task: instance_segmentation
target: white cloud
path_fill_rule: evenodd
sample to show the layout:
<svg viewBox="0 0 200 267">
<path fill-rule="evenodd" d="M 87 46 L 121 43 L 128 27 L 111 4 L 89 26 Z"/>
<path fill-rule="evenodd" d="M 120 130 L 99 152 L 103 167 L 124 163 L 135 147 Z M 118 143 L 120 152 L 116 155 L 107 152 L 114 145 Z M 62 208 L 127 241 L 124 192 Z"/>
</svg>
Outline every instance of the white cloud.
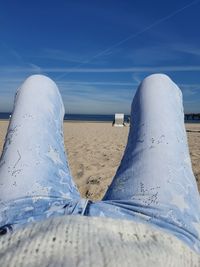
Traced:
<svg viewBox="0 0 200 267">
<path fill-rule="evenodd" d="M 65 73 L 67 74 L 68 72 L 73 73 L 131 73 L 136 72 L 140 73 L 149 72 L 183 72 L 190 71 L 188 72 L 200 71 L 200 65 L 190 65 L 180 66 L 173 65 L 169 66 L 159 66 L 155 67 L 151 66 L 136 66 L 132 67 L 116 68 L 41 68 L 41 72 L 42 71 L 46 73 Z M 14 73 L 19 72 L 17 73 L 24 72 L 33 72 L 35 68 L 21 67 L 14 67 L 10 67 L 0 68 L 0 71 L 6 71 L 10 73 Z"/>
<path fill-rule="evenodd" d="M 135 92 L 135 89 L 131 90 L 126 88 L 122 88 L 118 90 L 114 89 L 110 89 L 106 90 L 105 88 L 98 88 L 94 86 L 78 85 L 71 86 L 65 87 L 60 88 L 62 94 L 66 112 L 67 113 L 103 114 L 113 114 L 117 112 L 129 113 L 132 99 Z"/>
<path fill-rule="evenodd" d="M 54 79 L 60 89 L 64 102 L 67 111 L 70 110 L 70 113 L 92 113 L 111 114 L 119 112 L 129 113 L 132 99 L 141 77 L 141 81 L 145 73 L 133 72 L 132 77 L 134 80 L 133 82 L 117 81 L 105 81 L 101 80 L 97 81 L 84 80 L 84 81 L 79 80 L 67 81 L 68 80 L 61 81 Z M 16 90 L 24 80 L 30 73 L 16 72 L 11 73 L 5 69 L 0 78 L 0 91 L 1 95 L 0 100 L 0 112 L 7 111 L 9 112 L 12 109 L 14 96 Z M 186 112 L 199 112 L 200 102 L 200 84 L 183 83 L 179 85 L 183 92 Z M 98 69 L 98 71 L 123 71 L 128 69 Z M 31 65 L 30 70 L 40 68 L 39 66 Z M 134 69 L 129 67 L 128 71 Z M 181 68 L 177 66 L 172 68 Z M 89 72 L 92 69 L 88 69 Z"/>
</svg>

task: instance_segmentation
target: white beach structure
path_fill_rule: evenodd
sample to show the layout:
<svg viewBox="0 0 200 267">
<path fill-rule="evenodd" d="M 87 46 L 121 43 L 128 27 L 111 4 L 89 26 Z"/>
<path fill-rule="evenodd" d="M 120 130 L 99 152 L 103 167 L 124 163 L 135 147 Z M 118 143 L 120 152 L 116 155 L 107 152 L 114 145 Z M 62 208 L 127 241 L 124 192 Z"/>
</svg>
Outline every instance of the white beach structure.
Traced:
<svg viewBox="0 0 200 267">
<path fill-rule="evenodd" d="M 124 114 L 120 113 L 116 113 L 115 115 L 114 126 L 117 127 L 123 127 L 124 125 Z"/>
</svg>

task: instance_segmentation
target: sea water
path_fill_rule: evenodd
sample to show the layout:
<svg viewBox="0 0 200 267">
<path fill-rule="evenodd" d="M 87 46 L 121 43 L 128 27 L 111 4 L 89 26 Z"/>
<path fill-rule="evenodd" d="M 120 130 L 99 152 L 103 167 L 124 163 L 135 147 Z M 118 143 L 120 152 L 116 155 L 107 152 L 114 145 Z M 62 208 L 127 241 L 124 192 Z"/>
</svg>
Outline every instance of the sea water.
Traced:
<svg viewBox="0 0 200 267">
<path fill-rule="evenodd" d="M 112 122 L 114 119 L 114 114 L 112 115 L 87 114 L 65 114 L 64 119 L 66 121 L 89 121 L 106 122 Z M 12 113 L 0 113 L 0 119 L 9 119 L 11 114 Z M 185 120 L 185 123 L 200 123 L 200 120 L 194 120 L 188 119 L 190 120 Z M 130 117 L 130 115 L 125 115 L 125 119 L 124 117 L 125 123 Z"/>
</svg>

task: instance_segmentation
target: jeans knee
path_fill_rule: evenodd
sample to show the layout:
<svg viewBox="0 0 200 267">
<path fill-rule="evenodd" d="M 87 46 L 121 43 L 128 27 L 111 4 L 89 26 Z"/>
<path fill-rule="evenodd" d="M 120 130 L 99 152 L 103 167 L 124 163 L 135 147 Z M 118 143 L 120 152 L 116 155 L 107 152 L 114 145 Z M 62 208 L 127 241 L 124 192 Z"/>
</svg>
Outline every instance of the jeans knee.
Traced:
<svg viewBox="0 0 200 267">
<path fill-rule="evenodd" d="M 52 113 L 56 111 L 57 114 L 64 114 L 64 107 L 61 95 L 55 82 L 46 76 L 42 75 L 32 75 L 28 77 L 17 91 L 16 93 L 13 112 L 17 110 L 21 113 L 31 112 L 35 114 L 36 113 L 47 114 L 44 112 L 52 112 Z"/>
<path fill-rule="evenodd" d="M 44 75 L 40 75 L 36 74 L 38 75 L 32 75 L 30 76 L 26 79 L 18 90 L 17 93 L 17 95 L 22 95 L 36 97 L 40 98 L 40 97 L 53 94 L 58 94 L 59 91 L 55 82 L 46 76 Z"/>
<path fill-rule="evenodd" d="M 159 73 L 157 74 L 153 74 L 148 76 L 143 80 L 138 88 L 136 95 L 136 99 L 138 95 L 142 95 L 146 102 L 147 101 L 154 100 L 158 99 L 160 101 L 169 99 L 174 98 L 179 100 L 179 102 L 182 98 L 182 93 L 178 86 L 172 81 L 170 77 L 165 74 L 161 74 Z"/>
</svg>

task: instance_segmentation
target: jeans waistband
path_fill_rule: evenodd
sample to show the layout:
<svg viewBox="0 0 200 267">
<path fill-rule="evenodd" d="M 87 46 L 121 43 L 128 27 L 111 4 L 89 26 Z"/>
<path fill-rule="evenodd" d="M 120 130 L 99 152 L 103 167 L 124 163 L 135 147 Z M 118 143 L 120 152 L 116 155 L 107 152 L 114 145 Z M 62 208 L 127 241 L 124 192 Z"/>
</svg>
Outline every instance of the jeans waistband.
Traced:
<svg viewBox="0 0 200 267">
<path fill-rule="evenodd" d="M 70 200 L 53 197 L 45 197 L 40 196 L 36 197 L 28 197 L 17 199 L 4 203 L 0 203 L 0 235 L 4 234 L 8 232 L 12 231 L 29 223 L 43 220 L 53 216 L 76 215 L 85 215 L 89 202 L 89 200 L 85 199 Z"/>
</svg>

